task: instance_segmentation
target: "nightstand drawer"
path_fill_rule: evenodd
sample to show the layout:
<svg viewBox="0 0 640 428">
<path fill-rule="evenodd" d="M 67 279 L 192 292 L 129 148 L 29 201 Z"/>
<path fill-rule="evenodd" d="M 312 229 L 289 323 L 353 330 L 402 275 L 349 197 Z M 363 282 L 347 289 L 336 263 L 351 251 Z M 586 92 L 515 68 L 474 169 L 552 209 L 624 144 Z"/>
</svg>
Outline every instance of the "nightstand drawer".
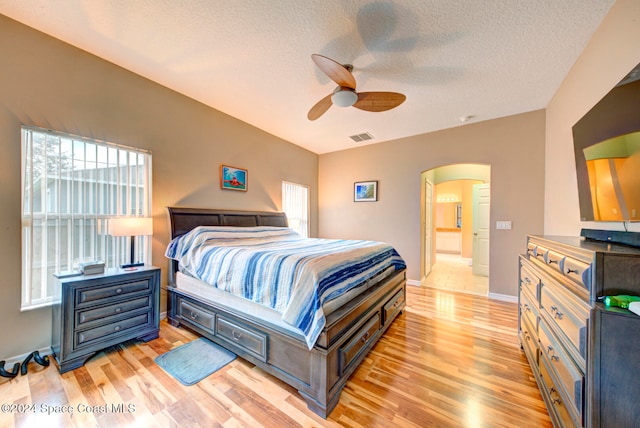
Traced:
<svg viewBox="0 0 640 428">
<path fill-rule="evenodd" d="M 89 346 L 99 341 L 101 342 L 109 340 L 111 336 L 124 335 L 128 334 L 131 330 L 138 329 L 142 326 L 153 326 L 153 320 L 150 312 L 149 312 L 117 322 L 87 330 L 75 332 L 74 347 L 75 349 L 86 346 Z"/>
<path fill-rule="evenodd" d="M 97 322 L 101 323 L 112 322 L 117 318 L 128 318 L 131 312 L 144 308 L 152 308 L 152 300 L 150 295 L 142 297 L 120 302 L 116 304 L 95 308 L 77 311 L 75 319 L 75 327 L 89 327 Z"/>
<path fill-rule="evenodd" d="M 217 315 L 215 332 L 216 336 L 223 339 L 248 352 L 255 357 L 263 361 L 267 361 L 267 336 L 261 333 L 255 332 L 244 327 L 233 321 Z"/>
<path fill-rule="evenodd" d="M 112 283 L 107 286 L 95 286 L 76 289 L 75 306 L 79 307 L 95 303 L 100 300 L 115 298 L 122 296 L 129 296 L 138 293 L 149 293 L 153 284 L 152 278 L 143 278 L 133 281 L 128 281 L 124 280 L 119 283 Z"/>
</svg>

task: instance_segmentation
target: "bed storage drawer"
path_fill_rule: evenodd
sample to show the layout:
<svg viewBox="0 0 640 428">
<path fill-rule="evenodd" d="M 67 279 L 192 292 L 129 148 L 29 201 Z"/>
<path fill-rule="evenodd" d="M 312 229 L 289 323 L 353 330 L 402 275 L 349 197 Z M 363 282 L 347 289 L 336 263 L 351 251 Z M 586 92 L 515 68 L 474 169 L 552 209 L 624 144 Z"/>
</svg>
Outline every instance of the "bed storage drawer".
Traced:
<svg viewBox="0 0 640 428">
<path fill-rule="evenodd" d="M 267 361 L 267 337 L 264 333 L 251 330 L 228 318 L 217 315 L 215 323 L 215 336 L 240 348 L 262 361 Z"/>
<path fill-rule="evenodd" d="M 376 312 L 344 345 L 339 348 L 339 375 L 342 376 L 351 364 L 361 352 L 367 348 L 367 345 L 374 340 L 381 325 L 380 313 Z"/>
<path fill-rule="evenodd" d="M 393 319 L 397 312 L 401 310 L 405 301 L 404 289 L 400 289 L 383 307 L 383 311 L 382 313 L 383 317 L 382 321 L 382 325 L 386 324 L 389 320 Z"/>
<path fill-rule="evenodd" d="M 183 319 L 189 322 L 211 331 L 213 330 L 215 315 L 212 313 L 204 309 L 183 300 L 180 300 L 180 314 Z"/>
</svg>

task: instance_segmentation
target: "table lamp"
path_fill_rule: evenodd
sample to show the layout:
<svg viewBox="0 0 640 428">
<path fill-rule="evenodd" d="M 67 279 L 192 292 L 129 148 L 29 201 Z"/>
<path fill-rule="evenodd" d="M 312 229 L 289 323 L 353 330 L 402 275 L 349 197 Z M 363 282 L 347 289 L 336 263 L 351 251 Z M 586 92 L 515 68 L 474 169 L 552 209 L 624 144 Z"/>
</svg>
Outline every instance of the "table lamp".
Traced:
<svg viewBox="0 0 640 428">
<path fill-rule="evenodd" d="M 135 262 L 135 251 L 134 244 L 136 236 L 144 236 L 153 234 L 153 225 L 152 218 L 148 217 L 118 217 L 109 219 L 108 232 L 111 236 L 131 236 L 130 253 L 130 263 L 121 265 L 122 268 L 132 268 L 144 265 L 144 262 Z"/>
</svg>

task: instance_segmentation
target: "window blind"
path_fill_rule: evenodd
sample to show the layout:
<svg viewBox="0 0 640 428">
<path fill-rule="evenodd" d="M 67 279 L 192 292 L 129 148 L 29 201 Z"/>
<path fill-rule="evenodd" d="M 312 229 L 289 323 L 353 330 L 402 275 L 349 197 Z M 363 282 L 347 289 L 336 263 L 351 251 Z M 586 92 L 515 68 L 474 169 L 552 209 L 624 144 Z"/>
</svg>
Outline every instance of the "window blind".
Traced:
<svg viewBox="0 0 640 428">
<path fill-rule="evenodd" d="M 117 216 L 148 216 L 151 208 L 151 153 L 107 142 L 31 127 L 22 127 L 22 309 L 30 309 L 51 304 L 55 299 L 52 275 L 57 272 L 72 270 L 81 262 L 91 260 L 103 260 L 108 268 L 117 266 L 128 259 L 128 237 L 111 237 L 106 233 L 108 219 Z M 137 237 L 138 260 L 150 261 L 150 238 Z"/>
<path fill-rule="evenodd" d="M 283 210 L 286 214 L 290 228 L 298 232 L 302 237 L 309 237 L 309 221 L 308 217 L 309 211 L 308 186 L 283 181 L 282 186 L 282 196 Z"/>
</svg>

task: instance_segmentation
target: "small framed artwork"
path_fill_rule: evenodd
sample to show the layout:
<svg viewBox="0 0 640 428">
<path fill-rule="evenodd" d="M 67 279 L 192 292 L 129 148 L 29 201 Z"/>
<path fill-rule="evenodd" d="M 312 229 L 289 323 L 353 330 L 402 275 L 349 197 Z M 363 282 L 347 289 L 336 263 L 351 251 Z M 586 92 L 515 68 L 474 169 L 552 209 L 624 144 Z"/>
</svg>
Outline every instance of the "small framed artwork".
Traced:
<svg viewBox="0 0 640 428">
<path fill-rule="evenodd" d="M 220 185 L 222 189 L 234 190 L 243 191 L 247 191 L 248 171 L 244 169 L 234 167 L 225 165 L 220 165 Z"/>
<path fill-rule="evenodd" d="M 374 202 L 378 200 L 378 181 L 366 181 L 362 182 L 354 182 L 354 202 Z"/>
</svg>

